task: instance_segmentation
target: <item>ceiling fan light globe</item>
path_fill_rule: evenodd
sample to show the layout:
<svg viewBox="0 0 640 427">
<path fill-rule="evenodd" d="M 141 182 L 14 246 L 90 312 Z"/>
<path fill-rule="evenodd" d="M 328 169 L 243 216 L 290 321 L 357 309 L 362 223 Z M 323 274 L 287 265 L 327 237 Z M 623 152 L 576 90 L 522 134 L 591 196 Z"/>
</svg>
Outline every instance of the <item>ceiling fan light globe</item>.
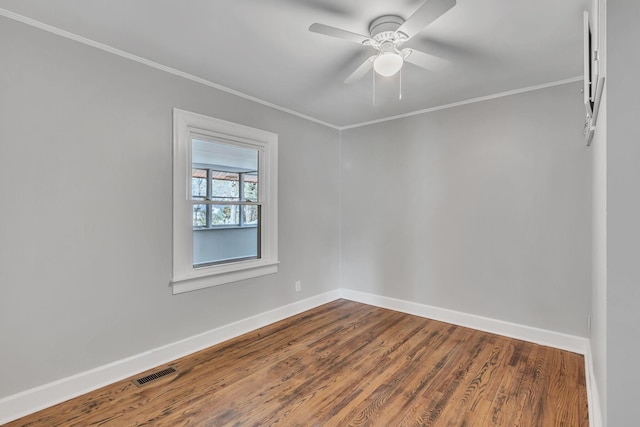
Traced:
<svg viewBox="0 0 640 427">
<path fill-rule="evenodd" d="M 402 68 L 403 62 L 402 56 L 396 53 L 392 52 L 387 52 L 379 55 L 374 61 L 373 65 L 375 72 L 382 76 L 388 77 L 392 76 L 398 72 Z"/>
</svg>

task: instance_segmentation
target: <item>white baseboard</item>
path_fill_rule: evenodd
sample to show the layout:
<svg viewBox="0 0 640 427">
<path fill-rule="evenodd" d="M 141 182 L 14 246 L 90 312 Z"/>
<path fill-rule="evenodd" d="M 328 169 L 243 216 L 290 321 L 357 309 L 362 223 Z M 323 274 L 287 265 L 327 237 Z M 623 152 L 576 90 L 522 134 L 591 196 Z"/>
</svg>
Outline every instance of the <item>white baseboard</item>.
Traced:
<svg viewBox="0 0 640 427">
<path fill-rule="evenodd" d="M 335 300 L 339 298 L 340 290 L 335 290 L 283 306 L 176 342 L 65 378 L 0 399 L 0 425 L 91 391 L 139 373 L 167 363 L 179 358 L 275 322 Z"/>
<path fill-rule="evenodd" d="M 597 382 L 595 377 L 591 346 L 589 345 L 587 353 L 585 355 L 585 371 L 588 400 L 590 427 L 603 427 L 604 423 L 604 419 L 600 405 L 599 391 Z"/>
<path fill-rule="evenodd" d="M 345 289 L 340 289 L 340 297 L 350 300 L 406 313 L 487 332 L 557 348 L 585 355 L 588 349 L 589 339 L 508 322 L 471 314 L 451 310 L 403 300 L 356 291 Z"/>
<path fill-rule="evenodd" d="M 583 354 L 587 365 L 587 384 L 590 409 L 597 400 L 597 391 L 592 380 L 592 368 L 589 354 L 589 341 L 584 338 L 526 326 L 403 300 L 345 289 L 337 289 L 332 291 L 303 300 L 232 323 L 161 347 L 53 382 L 0 399 L 0 425 L 150 369 L 275 322 L 335 300 L 341 298 L 454 324 Z M 590 414 L 590 419 L 597 420 L 598 413 Z M 592 426 L 600 426 L 592 422 Z"/>
</svg>

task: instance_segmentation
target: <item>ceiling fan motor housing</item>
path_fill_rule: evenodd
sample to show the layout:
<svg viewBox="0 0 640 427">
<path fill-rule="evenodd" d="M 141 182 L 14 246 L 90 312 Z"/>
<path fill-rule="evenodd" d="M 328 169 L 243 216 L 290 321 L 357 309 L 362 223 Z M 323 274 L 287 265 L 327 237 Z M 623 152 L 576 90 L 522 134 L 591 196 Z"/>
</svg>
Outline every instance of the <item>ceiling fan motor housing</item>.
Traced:
<svg viewBox="0 0 640 427">
<path fill-rule="evenodd" d="M 386 41 L 393 40 L 397 38 L 396 30 L 405 22 L 403 18 L 393 15 L 386 15 L 379 17 L 372 21 L 369 27 L 369 31 L 372 39 L 380 43 Z M 404 40 L 408 38 L 405 34 L 399 33 L 399 35 L 404 36 Z"/>
</svg>

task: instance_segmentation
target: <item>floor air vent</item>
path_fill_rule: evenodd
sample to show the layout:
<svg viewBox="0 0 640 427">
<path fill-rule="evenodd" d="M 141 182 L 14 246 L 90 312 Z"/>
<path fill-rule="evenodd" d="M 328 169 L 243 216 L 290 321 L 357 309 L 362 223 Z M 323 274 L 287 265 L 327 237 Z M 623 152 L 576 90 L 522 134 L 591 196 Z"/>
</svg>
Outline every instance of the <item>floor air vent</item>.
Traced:
<svg viewBox="0 0 640 427">
<path fill-rule="evenodd" d="M 177 369 L 170 367 L 153 373 L 144 377 L 133 380 L 134 384 L 141 387 L 159 379 L 172 374 L 177 373 Z"/>
</svg>

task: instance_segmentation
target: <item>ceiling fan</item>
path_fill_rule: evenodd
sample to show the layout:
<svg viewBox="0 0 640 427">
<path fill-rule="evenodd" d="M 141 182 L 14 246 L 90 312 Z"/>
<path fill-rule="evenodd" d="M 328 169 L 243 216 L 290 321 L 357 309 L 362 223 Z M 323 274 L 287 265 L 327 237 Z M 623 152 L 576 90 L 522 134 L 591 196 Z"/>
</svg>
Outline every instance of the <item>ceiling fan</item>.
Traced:
<svg viewBox="0 0 640 427">
<path fill-rule="evenodd" d="M 397 15 L 384 15 L 373 20 L 369 27 L 369 37 L 323 24 L 315 23 L 309 27 L 309 31 L 351 41 L 365 46 L 369 46 L 378 52 L 368 58 L 345 80 L 346 84 L 354 83 L 363 77 L 373 68 L 375 72 L 383 76 L 391 76 L 397 73 L 402 67 L 405 61 L 428 70 L 440 68 L 448 63 L 446 60 L 414 49 L 407 48 L 401 49 L 402 45 L 439 17 L 456 5 L 456 0 L 426 0 L 406 21 Z"/>
</svg>

